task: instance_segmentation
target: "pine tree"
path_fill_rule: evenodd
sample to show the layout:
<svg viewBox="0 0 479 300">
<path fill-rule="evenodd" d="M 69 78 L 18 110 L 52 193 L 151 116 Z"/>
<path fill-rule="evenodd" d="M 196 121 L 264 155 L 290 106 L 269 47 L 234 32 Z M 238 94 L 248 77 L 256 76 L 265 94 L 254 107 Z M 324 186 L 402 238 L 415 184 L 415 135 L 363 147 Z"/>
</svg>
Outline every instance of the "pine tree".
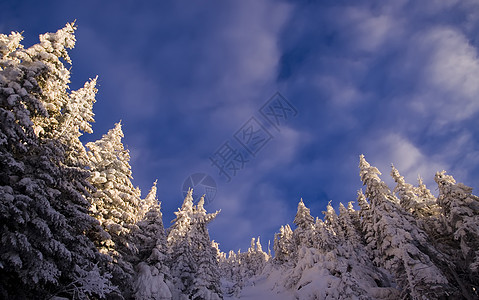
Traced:
<svg viewBox="0 0 479 300">
<path fill-rule="evenodd" d="M 426 187 L 422 182 L 422 181 L 419 177 L 419 186 L 415 187 L 405 182 L 404 177 L 400 175 L 398 170 L 392 165 L 391 175 L 397 184 L 393 191 L 395 192 L 400 200 L 400 204 L 406 211 L 410 213 L 418 219 L 420 218 L 424 219 L 431 216 L 436 215 L 438 211 L 435 198 Z"/>
<path fill-rule="evenodd" d="M 157 192 L 157 181 L 155 181 L 147 196 L 142 202 L 141 208 L 144 212 L 139 215 L 143 215 L 142 219 L 137 223 L 138 229 L 133 232 L 135 243 L 138 249 L 138 253 L 137 257 L 139 261 L 146 261 L 154 249 L 160 247 L 162 252 L 166 252 L 166 236 L 162 218 L 161 205 L 156 196 Z"/>
<path fill-rule="evenodd" d="M 288 224 L 281 227 L 279 233 L 275 234 L 273 247 L 275 254 L 274 261 L 280 264 L 286 263 L 292 260 L 292 256 L 295 250 L 295 243 L 293 239 L 293 232 Z"/>
<path fill-rule="evenodd" d="M 93 115 L 93 105 L 96 101 L 95 97 L 97 92 L 96 85 L 98 76 L 84 84 L 84 87 L 70 93 L 67 102 L 62 110 L 62 114 L 58 122 L 58 127 L 54 134 L 52 134 L 53 138 L 59 141 L 64 145 L 68 145 L 65 150 L 66 161 L 69 165 L 83 167 L 88 164 L 88 159 L 85 148 L 79 138 L 81 137 L 82 133 L 92 133 L 91 122 L 94 122 Z"/>
<path fill-rule="evenodd" d="M 176 289 L 173 296 L 175 298 L 208 299 L 222 299 L 222 295 L 219 283 L 219 270 L 217 256 L 217 250 L 212 246 L 207 228 L 207 225 L 218 215 L 219 211 L 209 215 L 204 208 L 204 196 L 199 200 L 198 204 L 194 207 L 192 195 L 194 190 L 190 189 L 185 198 L 182 207 L 175 213 L 177 217 L 172 221 L 173 223 L 168 235 L 167 242 L 170 250 L 171 262 L 171 271 Z"/>
<path fill-rule="evenodd" d="M 166 237 L 163 225 L 161 209 L 161 205 L 156 196 L 157 190 L 156 185 L 156 180 L 149 193 L 143 201 L 142 209 L 145 211 L 143 219 L 138 222 L 138 229 L 133 232 L 133 239 L 138 248 L 138 253 L 135 260 L 139 261 L 136 266 L 135 291 L 135 299 L 172 299 L 172 295 L 170 290 L 171 282 L 171 276 L 168 264 L 168 256 L 166 242 Z"/>
<path fill-rule="evenodd" d="M 101 235 L 96 237 L 96 242 L 101 252 L 111 257 L 111 262 L 108 267 L 113 275 L 113 282 L 122 288 L 122 292 L 128 297 L 132 292 L 132 277 L 134 273 L 132 262 L 137 252 L 137 248 L 130 234 L 137 229 L 141 191 L 131 183 L 131 171 L 129 151 L 125 149 L 122 142 L 123 134 L 120 123 L 116 123 L 114 128 L 110 130 L 99 140 L 87 144 L 90 171 L 91 175 L 89 179 L 96 190 L 92 195 L 92 205 L 91 212 L 100 223 L 104 230 Z"/>
<path fill-rule="evenodd" d="M 340 213 L 338 219 L 338 223 L 344 236 L 337 251 L 342 257 L 342 262 L 337 265 L 342 279 L 339 289 L 343 291 L 340 295 L 349 295 L 348 298 L 361 297 L 367 298 L 372 297 L 382 298 L 385 294 L 390 298 L 398 296 L 398 291 L 392 287 L 387 275 L 384 271 L 376 267 L 366 249 L 363 236 L 362 236 L 359 221 L 359 213 L 353 209 L 352 202 L 348 202 L 348 209 L 340 202 Z"/>
<path fill-rule="evenodd" d="M 352 209 L 352 203 L 347 210 L 341 203 L 340 208 L 341 213 L 339 218 L 329 202 L 325 213 L 324 221 L 317 217 L 314 227 L 313 242 L 312 247 L 308 245 L 308 240 L 303 240 L 297 245 L 297 249 L 294 253 L 294 264 L 279 264 L 280 279 L 276 281 L 278 285 L 294 291 L 294 296 L 299 299 L 351 299 L 398 298 L 397 290 L 391 287 L 386 275 L 383 271 L 375 267 L 364 250 L 364 246 L 358 229 L 359 223 L 359 214 Z M 300 203 L 297 216 L 306 216 L 304 203 Z M 275 244 L 278 249 L 279 247 L 278 238 Z M 312 218 L 306 217 L 309 223 Z M 296 221 L 303 218 L 297 217 Z"/>
<path fill-rule="evenodd" d="M 247 272 L 242 280 L 247 280 L 256 275 L 261 274 L 266 263 L 269 259 L 268 253 L 263 252 L 259 237 L 256 239 L 252 238 L 250 247 L 247 252 L 243 253 L 242 263 L 244 264 Z"/>
<path fill-rule="evenodd" d="M 352 248 L 362 243 L 362 239 L 359 230 L 359 218 L 356 211 L 355 212 L 352 206 L 352 202 L 349 202 L 347 209 L 341 202 L 339 209 L 340 213 L 338 219 L 338 224 L 340 229 L 343 234 L 345 243 L 348 245 L 348 248 Z"/>
<path fill-rule="evenodd" d="M 304 204 L 301 198 L 298 204 L 297 212 L 295 218 L 293 222 L 297 227 L 294 231 L 294 236 L 297 245 L 302 245 L 307 247 L 311 247 L 313 242 L 313 232 L 314 218 L 311 216 L 310 211 Z"/>
<path fill-rule="evenodd" d="M 460 183 L 456 183 L 455 179 L 443 171 L 436 173 L 435 178 L 439 188 L 438 203 L 442 210 L 442 221 L 446 230 L 443 239 L 447 240 L 452 252 L 450 258 L 456 268 L 456 278 L 461 278 L 458 282 L 465 297 L 471 298 L 478 297 L 479 279 L 479 247 L 479 197 L 472 194 L 472 188 Z"/>
<path fill-rule="evenodd" d="M 329 227 L 339 239 L 344 239 L 344 234 L 343 230 L 340 226 L 338 219 L 338 217 L 334 209 L 331 204 L 331 200 L 327 206 L 327 210 L 323 211 L 325 224 L 329 226 Z"/>
<path fill-rule="evenodd" d="M 197 263 L 197 268 L 194 280 L 192 285 L 189 289 L 190 291 L 191 299 L 196 300 L 206 299 L 209 300 L 223 299 L 222 293 L 220 288 L 218 260 L 217 259 L 218 254 L 216 248 L 212 246 L 207 228 L 207 225 L 218 215 L 219 211 L 211 214 L 207 214 L 204 208 L 204 194 L 200 199 L 193 211 L 194 215 L 192 226 L 192 230 L 188 233 L 192 236 L 192 243 L 195 250 L 195 260 Z"/>
<path fill-rule="evenodd" d="M 380 173 L 378 169 L 371 166 L 365 159 L 361 154 L 359 167 L 361 180 L 367 186 L 365 195 L 369 198 L 373 226 L 368 228 L 374 238 L 367 241 L 375 244 L 370 248 L 377 248 L 381 265 L 394 274 L 402 290 L 403 295 L 407 295 L 413 299 L 424 299 L 422 298 L 436 299 L 446 295 L 454 295 L 455 291 L 444 274 L 436 265 L 432 259 L 441 255 L 438 251 L 432 247 L 425 232 L 420 230 L 412 216 L 400 208 L 399 201 L 392 193 L 387 186 L 379 177 Z"/>
<path fill-rule="evenodd" d="M 40 36 L 40 43 L 25 50 L 21 44 L 21 34 L 0 35 L 0 49 L 2 56 L 0 64 L 1 123 L 0 134 L 0 164 L 3 171 L 0 186 L 6 201 L 2 203 L 2 242 L 1 259 L 2 271 L 0 293 L 5 297 L 46 297 L 53 294 L 82 298 L 94 295 L 101 297 L 112 290 L 107 275 L 102 275 L 95 264 L 101 258 L 93 245 L 83 232 L 95 226 L 95 220 L 88 216 L 88 210 L 86 174 L 82 164 L 75 164 L 68 160 L 67 151 L 72 148 L 73 138 L 66 140 L 57 139 L 56 133 L 62 128 L 63 109 L 70 99 L 68 94 L 69 72 L 59 58 L 71 63 L 66 49 L 74 47 L 74 24 L 69 24 L 55 33 L 48 33 Z M 67 133 L 71 136 L 80 136 L 80 128 L 74 127 Z"/>
<path fill-rule="evenodd" d="M 219 265 L 220 275 L 224 280 L 222 284 L 223 294 L 228 296 L 235 297 L 239 297 L 243 284 L 241 274 L 241 262 L 239 258 L 240 257 L 239 253 L 238 255 L 232 250 L 230 250 L 226 258 L 226 254 L 220 256 Z"/>
</svg>

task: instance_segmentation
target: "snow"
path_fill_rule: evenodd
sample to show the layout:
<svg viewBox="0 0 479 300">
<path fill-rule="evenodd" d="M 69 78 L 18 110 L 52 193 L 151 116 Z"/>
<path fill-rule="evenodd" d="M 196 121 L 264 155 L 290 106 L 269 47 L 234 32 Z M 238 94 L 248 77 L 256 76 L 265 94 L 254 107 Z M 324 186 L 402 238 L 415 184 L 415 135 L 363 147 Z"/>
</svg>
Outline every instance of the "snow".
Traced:
<svg viewBox="0 0 479 300">
<path fill-rule="evenodd" d="M 141 263 L 138 267 L 138 271 L 137 286 L 136 285 L 137 291 L 136 297 L 139 299 L 153 299 L 160 300 L 171 299 L 172 295 L 168 286 L 164 281 L 164 274 L 158 272 L 158 271 L 155 267 L 149 266 L 145 263 Z"/>
<path fill-rule="evenodd" d="M 224 300 L 246 299 L 257 300 L 264 299 L 287 300 L 295 299 L 293 293 L 287 290 L 277 291 L 277 284 L 281 277 L 280 271 L 276 271 L 268 276 L 257 276 L 252 278 L 247 285 L 243 288 L 239 297 L 231 297 L 224 295 Z"/>
</svg>

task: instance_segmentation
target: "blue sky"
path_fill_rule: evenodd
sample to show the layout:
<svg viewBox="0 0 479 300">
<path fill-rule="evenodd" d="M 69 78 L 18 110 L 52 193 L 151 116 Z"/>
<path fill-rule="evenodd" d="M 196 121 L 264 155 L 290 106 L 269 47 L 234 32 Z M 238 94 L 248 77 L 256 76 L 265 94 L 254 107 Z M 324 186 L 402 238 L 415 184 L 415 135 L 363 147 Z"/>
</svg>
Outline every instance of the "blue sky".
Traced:
<svg viewBox="0 0 479 300">
<path fill-rule="evenodd" d="M 94 134 L 84 137 L 85 142 L 97 139 L 121 119 L 125 135 L 124 142 L 131 151 L 134 182 L 146 194 L 154 180 L 158 179 L 158 196 L 162 202 L 165 225 L 169 223 L 183 199 L 181 192 L 184 180 L 192 173 L 208 173 L 217 183 L 217 194 L 207 210 L 223 209 L 210 228 L 210 234 L 224 251 L 248 248 L 250 238 L 261 235 L 264 245 L 284 223 L 292 223 L 300 196 L 315 216 L 319 217 L 330 199 L 334 206 L 356 199 L 356 191 L 362 187 L 358 174 L 358 155 L 364 153 L 368 161 L 383 172 L 383 180 L 392 185 L 389 175 L 391 162 L 414 185 L 419 173 L 436 195 L 437 190 L 433 180 L 435 172 L 445 169 L 459 181 L 477 189 L 479 179 L 479 2 L 466 0 L 406 1 L 213 1 L 201 2 L 169 1 L 63 1 L 4 1 L 0 6 L 0 32 L 23 31 L 27 46 L 37 43 L 39 34 L 54 31 L 77 19 L 77 45 L 72 51 L 72 89 L 78 89 L 89 78 L 99 75 L 99 91 L 95 108 Z M 235 137 L 260 130 L 261 136 L 254 139 L 255 152 L 228 183 L 211 161 L 226 142 L 240 154 L 246 154 Z M 275 129 L 259 111 L 277 91 L 281 93 L 297 112 L 286 116 Z"/>
</svg>

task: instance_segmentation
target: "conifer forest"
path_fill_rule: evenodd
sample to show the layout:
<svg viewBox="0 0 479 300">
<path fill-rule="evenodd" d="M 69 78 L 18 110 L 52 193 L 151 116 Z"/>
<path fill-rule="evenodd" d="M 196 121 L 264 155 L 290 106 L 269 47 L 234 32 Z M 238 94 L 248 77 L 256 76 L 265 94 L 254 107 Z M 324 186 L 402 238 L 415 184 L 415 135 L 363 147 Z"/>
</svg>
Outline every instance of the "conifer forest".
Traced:
<svg viewBox="0 0 479 300">
<path fill-rule="evenodd" d="M 380 177 L 381 173 L 359 153 L 359 176 L 364 186 L 360 191 L 350 191 L 357 200 L 339 205 L 339 210 L 328 203 L 322 216 L 311 216 L 307 199 L 299 199 L 295 219 L 277 229 L 272 250 L 264 249 L 259 236 L 252 239 L 250 248 L 246 252 L 222 249 L 209 237 L 208 226 L 221 212 L 207 212 L 202 198 L 195 204 L 190 189 L 171 225 L 165 227 L 155 180 L 146 196 L 133 184 L 129 150 L 122 143 L 123 134 L 121 121 L 117 123 L 97 141 L 82 144 L 80 136 L 92 132 L 93 108 L 97 91 L 97 78 L 90 79 L 78 90 L 70 91 L 70 50 L 75 46 L 75 24 L 70 23 L 56 32 L 41 34 L 39 43 L 27 48 L 22 45 L 22 33 L 0 34 L 0 299 L 177 299 L 181 300 L 258 299 L 479 299 L 479 199 L 466 184 L 456 182 L 452 175 L 443 171 L 435 174 L 438 197 L 420 179 L 414 185 L 407 182 L 393 165 L 390 173 L 396 185 L 391 189 Z M 262 297 L 254 299 L 250 291 L 261 288 Z"/>
</svg>

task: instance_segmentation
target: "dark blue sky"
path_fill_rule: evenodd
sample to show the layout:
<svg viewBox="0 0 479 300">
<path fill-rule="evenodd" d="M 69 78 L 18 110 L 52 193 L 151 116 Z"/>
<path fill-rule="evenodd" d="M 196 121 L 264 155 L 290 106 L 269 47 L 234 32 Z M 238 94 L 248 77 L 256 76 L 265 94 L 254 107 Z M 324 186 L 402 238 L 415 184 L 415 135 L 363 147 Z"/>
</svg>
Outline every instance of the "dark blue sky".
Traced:
<svg viewBox="0 0 479 300">
<path fill-rule="evenodd" d="M 121 119 L 125 135 L 124 142 L 131 151 L 134 182 L 146 194 L 154 180 L 158 178 L 158 193 L 163 206 L 165 224 L 169 223 L 183 199 L 181 192 L 184 180 L 192 173 L 208 173 L 217 183 L 217 195 L 207 210 L 223 209 L 210 228 L 210 233 L 224 251 L 248 248 L 251 237 L 260 235 L 265 245 L 282 224 L 292 223 L 300 196 L 315 216 L 319 217 L 330 199 L 335 207 L 340 203 L 355 200 L 357 190 L 361 188 L 357 167 L 359 154 L 364 153 L 368 161 L 383 172 L 383 179 L 390 184 L 390 163 L 394 164 L 410 183 L 415 184 L 419 172 L 433 192 L 438 193 L 433 180 L 435 172 L 445 169 L 459 181 L 477 189 L 479 178 L 479 1 L 473 1 L 286 1 L 209 1 L 200 3 L 183 1 L 64 1 L 4 1 L 0 6 L 0 32 L 24 31 L 24 43 L 29 46 L 37 42 L 39 33 L 56 31 L 70 21 L 77 20 L 77 45 L 72 51 L 72 89 L 80 88 L 89 77 L 99 76 L 99 91 L 95 108 L 94 134 L 84 137 L 84 142 L 97 139 Z M 229 183 L 212 164 L 211 158 L 219 162 L 222 154 L 239 169 Z M 259 112 L 262 107 L 264 112 L 270 109 L 286 113 L 276 128 Z M 267 102 L 278 90 L 288 102 Z M 246 142 L 251 154 L 240 147 L 239 140 Z M 280 109 L 289 102 L 289 111 Z"/>
</svg>

